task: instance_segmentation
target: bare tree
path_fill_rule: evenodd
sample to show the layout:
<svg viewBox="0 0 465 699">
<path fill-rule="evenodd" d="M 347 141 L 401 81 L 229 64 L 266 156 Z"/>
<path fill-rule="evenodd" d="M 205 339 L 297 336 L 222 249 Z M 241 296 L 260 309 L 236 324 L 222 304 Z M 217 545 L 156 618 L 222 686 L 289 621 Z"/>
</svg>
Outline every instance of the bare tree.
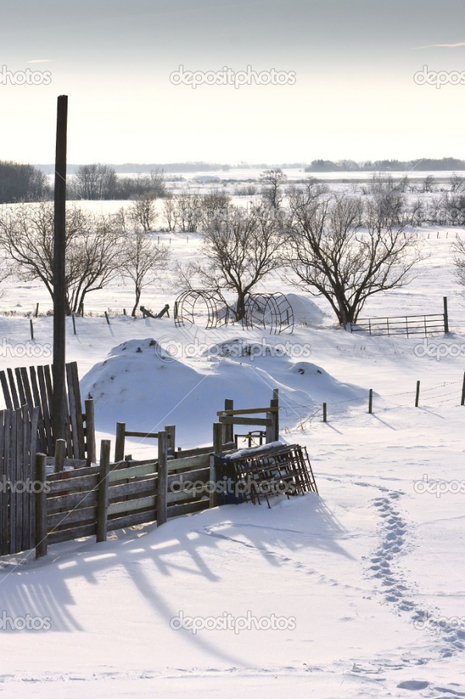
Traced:
<svg viewBox="0 0 465 699">
<path fill-rule="evenodd" d="M 135 290 L 135 301 L 131 315 L 135 317 L 143 289 L 152 284 L 157 280 L 160 270 L 166 268 L 169 258 L 170 251 L 167 246 L 156 244 L 147 237 L 146 233 L 137 227 L 124 231 L 124 251 L 122 255 L 121 266 L 121 273 L 123 277 L 127 277 L 133 282 Z"/>
<path fill-rule="evenodd" d="M 434 191 L 434 186 L 436 182 L 435 178 L 431 175 L 426 176 L 424 182 L 424 188 L 423 190 L 426 194 L 426 192 L 430 193 Z"/>
<path fill-rule="evenodd" d="M 452 249 L 454 256 L 455 272 L 458 279 L 460 285 L 465 286 L 465 239 L 460 238 L 455 240 L 452 244 Z"/>
<path fill-rule="evenodd" d="M 152 193 L 148 193 L 138 196 L 130 205 L 128 209 L 128 215 L 135 223 L 140 225 L 145 232 L 153 230 L 157 217 L 156 202 L 156 195 Z"/>
<path fill-rule="evenodd" d="M 290 199 L 290 213 L 286 224 L 288 264 L 297 278 L 297 285 L 315 295 L 321 295 L 328 300 L 342 326 L 346 328 L 349 323 L 355 323 L 367 299 L 374 294 L 408 284 L 410 270 L 419 257 L 415 248 L 415 234 L 405 235 L 403 226 L 395 223 L 395 216 L 388 217 L 382 203 L 371 199 L 364 214 L 362 200 L 345 196 L 333 197 L 320 195 L 312 198 L 294 197 Z M 360 228 L 363 221 L 365 232 Z"/>
<path fill-rule="evenodd" d="M 259 281 L 282 264 L 279 255 L 282 241 L 280 234 L 279 221 L 270 208 L 264 205 L 253 207 L 249 210 L 231 206 L 227 217 L 222 216 L 211 222 L 203 235 L 203 253 L 209 262 L 191 264 L 184 274 L 184 283 L 192 288 L 197 280 L 205 288 L 221 290 L 226 289 L 235 292 L 236 299 L 234 311 L 236 320 L 242 320 L 245 314 L 247 296 Z"/>
<path fill-rule="evenodd" d="M 452 177 L 450 179 L 451 192 L 453 193 L 457 193 L 465 190 L 465 178 L 456 174 L 457 173 L 453 173 Z"/>
<path fill-rule="evenodd" d="M 79 167 L 76 173 L 74 182 L 72 184 L 71 191 L 76 198 L 87 200 L 101 200 L 114 198 L 117 186 L 117 178 L 115 170 L 108 165 L 100 164 L 87 164 Z"/>
<path fill-rule="evenodd" d="M 174 197 L 170 196 L 165 200 L 164 205 L 164 213 L 168 231 L 172 231 L 176 229 L 177 220 L 176 201 Z"/>
<path fill-rule="evenodd" d="M 275 209 L 279 208 L 282 202 L 283 198 L 282 186 L 286 183 L 287 177 L 280 168 L 265 171 L 260 176 L 260 180 L 263 186 L 262 189 L 262 198 Z"/>
<path fill-rule="evenodd" d="M 77 207 L 69 207 L 66 216 L 66 257 L 65 280 L 68 313 L 75 311 L 83 312 L 85 298 L 88 293 L 104 287 L 119 273 L 120 237 L 115 219 L 101 216 L 91 217 L 86 215 Z M 53 268 L 54 222 L 53 203 L 43 203 L 36 206 L 26 205 L 4 212 L 0 218 L 0 244 L 6 254 L 15 264 L 15 271 L 20 278 L 27 280 L 39 279 L 43 282 L 53 299 Z"/>
<path fill-rule="evenodd" d="M 175 198 L 175 204 L 176 208 L 175 212 L 177 224 L 182 232 L 196 232 L 199 226 L 202 214 L 201 203 L 201 198 L 199 195 L 187 193 L 182 193 Z"/>
</svg>

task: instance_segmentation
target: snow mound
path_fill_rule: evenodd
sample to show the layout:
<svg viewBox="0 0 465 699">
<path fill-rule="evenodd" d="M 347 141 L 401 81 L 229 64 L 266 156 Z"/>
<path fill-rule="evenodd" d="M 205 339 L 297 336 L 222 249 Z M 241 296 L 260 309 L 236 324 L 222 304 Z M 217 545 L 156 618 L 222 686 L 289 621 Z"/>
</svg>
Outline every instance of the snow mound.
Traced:
<svg viewBox="0 0 465 699">
<path fill-rule="evenodd" d="M 211 357 L 228 357 L 232 358 L 243 357 L 272 356 L 282 356 L 285 352 L 285 348 L 279 344 L 275 346 L 262 341 L 256 342 L 239 338 L 235 338 L 209 346 L 202 352 L 202 356 Z"/>
<path fill-rule="evenodd" d="M 129 431 L 155 431 L 168 424 L 178 425 L 177 441 L 180 446 L 190 446 L 212 442 L 212 424 L 218 419 L 217 412 L 222 409 L 226 398 L 233 399 L 236 408 L 267 407 L 271 398 L 273 388 L 278 388 L 281 408 L 280 422 L 282 426 L 295 426 L 325 402 L 337 401 L 343 410 L 366 398 L 366 389 L 340 382 L 318 366 L 307 361 L 294 362 L 286 352 L 264 352 L 262 343 L 257 345 L 261 352 L 235 356 L 228 356 L 238 345 L 236 340 L 219 344 L 225 354 L 221 356 L 188 358 L 176 358 L 152 338 L 127 341 L 113 348 L 104 361 L 96 364 L 81 381 L 82 398 L 93 397 L 98 427 L 114 433 L 116 422 L 125 422 Z M 254 343 L 245 343 L 245 347 L 254 348 Z"/>
<path fill-rule="evenodd" d="M 287 293 L 286 297 L 291 305 L 294 313 L 294 321 L 296 325 L 313 326 L 321 325 L 328 316 L 328 314 L 321 310 L 314 301 L 305 294 Z"/>
</svg>

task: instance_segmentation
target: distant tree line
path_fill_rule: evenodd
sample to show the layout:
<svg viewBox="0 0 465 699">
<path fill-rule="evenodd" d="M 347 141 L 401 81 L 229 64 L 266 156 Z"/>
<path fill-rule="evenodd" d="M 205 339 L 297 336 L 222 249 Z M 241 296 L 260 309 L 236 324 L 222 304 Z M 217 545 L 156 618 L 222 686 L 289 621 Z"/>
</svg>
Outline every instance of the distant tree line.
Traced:
<svg viewBox="0 0 465 699">
<path fill-rule="evenodd" d="M 153 170 L 148 174 L 138 174 L 134 177 L 118 177 L 114 168 L 108 165 L 96 163 L 79 166 L 75 174 L 68 176 L 67 189 L 67 199 L 72 200 L 126 200 L 148 195 L 154 198 L 166 196 L 166 189 L 163 172 L 159 170 Z M 0 203 L 38 202 L 52 199 L 53 193 L 53 188 L 48 182 L 47 175 L 32 165 L 16 163 L 9 161 L 0 161 Z"/>
<path fill-rule="evenodd" d="M 125 200 L 151 194 L 154 198 L 166 196 L 166 189 L 163 172 L 159 170 L 153 170 L 148 174 L 144 175 L 139 173 L 134 177 L 118 177 L 114 168 L 110 165 L 95 163 L 80 166 L 75 174 L 69 177 L 67 189 L 67 198 L 73 200 Z"/>
<path fill-rule="evenodd" d="M 51 190 L 47 183 L 47 179 L 46 175 L 32 165 L 22 164 L 9 161 L 0 161 L 0 203 L 7 203 L 39 201 L 51 197 Z"/>
<path fill-rule="evenodd" d="M 408 161 L 392 160 L 385 160 L 369 161 L 362 163 L 358 163 L 352 160 L 341 160 L 336 162 L 329 160 L 313 160 L 310 165 L 305 168 L 305 172 L 368 171 L 408 171 L 417 169 L 423 171 L 446 171 L 465 170 L 465 160 L 448 157 L 449 158 L 435 159 L 426 158 Z"/>
</svg>

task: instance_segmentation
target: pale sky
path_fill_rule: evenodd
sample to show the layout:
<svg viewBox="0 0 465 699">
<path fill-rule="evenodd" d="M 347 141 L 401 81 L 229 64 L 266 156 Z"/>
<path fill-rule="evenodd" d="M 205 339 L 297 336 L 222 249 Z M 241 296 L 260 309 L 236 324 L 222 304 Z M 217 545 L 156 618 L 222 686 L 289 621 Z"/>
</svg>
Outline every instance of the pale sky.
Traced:
<svg viewBox="0 0 465 699">
<path fill-rule="evenodd" d="M 389 158 L 405 159 L 452 156 L 465 159 L 465 0 L 73 0 L 0 0 L 0 158 L 33 163 L 50 163 L 54 160 L 57 95 L 69 95 L 68 162 L 156 163 L 200 160 L 235 164 L 241 161 L 252 163 L 308 162 L 318 158 L 359 160 Z M 182 66 L 185 71 L 252 71 L 280 74 L 285 85 L 200 85 L 172 84 L 169 77 Z M 418 85 L 413 76 L 426 65 L 429 71 L 454 73 L 463 84 Z M 33 76 L 40 84 L 11 84 L 11 80 L 24 83 L 26 72 L 49 74 Z"/>
</svg>

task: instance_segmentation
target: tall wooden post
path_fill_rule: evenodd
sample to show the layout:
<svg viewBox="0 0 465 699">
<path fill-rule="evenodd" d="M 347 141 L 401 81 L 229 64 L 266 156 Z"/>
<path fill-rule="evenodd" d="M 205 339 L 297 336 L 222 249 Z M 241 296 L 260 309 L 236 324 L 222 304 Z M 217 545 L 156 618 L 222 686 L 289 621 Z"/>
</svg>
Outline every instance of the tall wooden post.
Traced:
<svg viewBox="0 0 465 699">
<path fill-rule="evenodd" d="M 66 403 L 65 360 L 65 326 L 66 304 L 65 266 L 66 230 L 66 175 L 67 153 L 67 123 L 68 99 L 67 95 L 60 95 L 57 101 L 57 119 L 54 196 L 54 252 L 53 275 L 53 303 L 54 307 L 53 326 L 53 405 L 52 420 L 54 441 L 65 438 L 65 407 Z"/>
</svg>

